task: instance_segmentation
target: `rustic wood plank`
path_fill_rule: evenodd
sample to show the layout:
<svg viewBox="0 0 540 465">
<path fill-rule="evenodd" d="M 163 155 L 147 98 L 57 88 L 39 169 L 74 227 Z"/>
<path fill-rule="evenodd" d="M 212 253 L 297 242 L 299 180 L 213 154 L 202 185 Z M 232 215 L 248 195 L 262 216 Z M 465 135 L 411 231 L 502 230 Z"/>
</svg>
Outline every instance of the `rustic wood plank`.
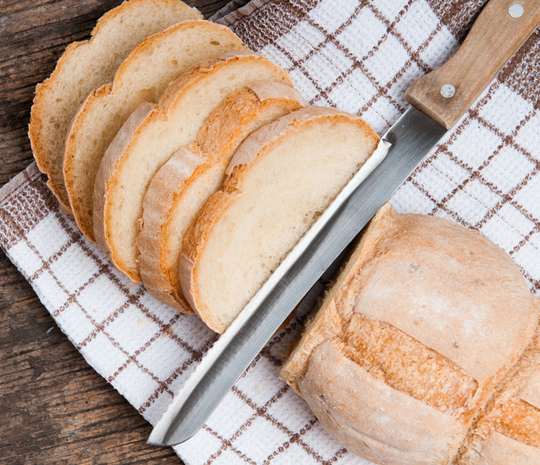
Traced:
<svg viewBox="0 0 540 465">
<path fill-rule="evenodd" d="M 23 464 L 181 464 L 170 448 L 163 449 L 147 446 L 146 441 L 151 429 L 142 417 L 102 378 L 90 367 L 58 328 L 29 285 L 4 254 L 0 255 L 0 464 L 18 465 Z M 0 0 L 0 187 L 33 161 L 27 134 L 30 110 L 36 84 L 48 77 L 66 46 L 73 41 L 87 39 L 98 18 L 108 10 L 120 4 L 122 0 Z M 188 4 L 198 7 L 207 18 L 226 4 L 227 0 L 187 0 Z"/>
<path fill-rule="evenodd" d="M 151 428 L 143 419 L 107 382 L 94 372 L 56 326 L 27 283 L 3 254 L 0 260 L 0 286 L 2 290 L 0 298 L 0 409 L 2 413 L 0 423 L 0 463 L 13 464 L 85 464 L 148 463 L 152 464 L 181 463 L 171 449 L 158 449 L 144 444 Z"/>
</svg>

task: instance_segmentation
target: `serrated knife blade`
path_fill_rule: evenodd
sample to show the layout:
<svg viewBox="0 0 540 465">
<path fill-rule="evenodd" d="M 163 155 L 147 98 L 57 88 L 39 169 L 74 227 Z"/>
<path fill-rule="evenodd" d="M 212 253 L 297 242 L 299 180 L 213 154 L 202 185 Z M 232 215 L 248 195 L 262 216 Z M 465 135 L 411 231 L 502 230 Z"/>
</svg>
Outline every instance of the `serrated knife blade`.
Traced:
<svg viewBox="0 0 540 465">
<path fill-rule="evenodd" d="M 162 418 L 153 430 L 148 442 L 155 445 L 172 445 L 186 441 L 197 432 L 235 382 L 314 284 L 374 215 L 380 207 L 405 180 L 429 151 L 446 132 L 444 128 L 414 108 L 410 108 L 390 130 L 383 136 L 375 153 L 323 213 L 226 331 L 204 357 Z M 420 138 L 410 136 L 417 131 L 421 134 Z"/>
<path fill-rule="evenodd" d="M 225 395 L 291 312 L 325 271 L 413 171 L 480 94 L 498 72 L 540 23 L 540 0 L 519 0 L 523 10 L 520 16 L 514 15 L 513 0 L 490 0 L 479 16 L 461 48 L 446 64 L 416 81 L 407 92 L 406 99 L 413 104 L 382 138 L 375 153 L 324 212 L 205 356 L 154 428 L 148 440 L 149 444 L 164 446 L 185 442 L 198 431 Z"/>
</svg>

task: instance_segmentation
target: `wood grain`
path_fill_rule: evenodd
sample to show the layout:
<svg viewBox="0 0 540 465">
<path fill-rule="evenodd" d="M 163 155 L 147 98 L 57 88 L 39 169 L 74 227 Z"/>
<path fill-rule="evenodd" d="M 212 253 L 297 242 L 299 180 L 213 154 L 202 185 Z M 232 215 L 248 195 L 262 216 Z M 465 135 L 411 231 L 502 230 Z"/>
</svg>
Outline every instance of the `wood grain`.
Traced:
<svg viewBox="0 0 540 465">
<path fill-rule="evenodd" d="M 182 464 L 172 449 L 151 447 L 145 444 L 152 427 L 113 388 L 90 367 L 58 328 L 29 285 L 4 254 L 0 251 L 0 464 L 18 465 L 27 464 L 79 464 Z M 30 110 L 36 84 L 48 77 L 66 46 L 73 41 L 87 39 L 98 18 L 108 10 L 120 4 L 121 0 L 0 0 L 0 186 L 6 183 L 33 161 L 27 134 Z M 186 0 L 189 5 L 197 7 L 207 18 L 226 4 L 228 0 Z"/>
<path fill-rule="evenodd" d="M 453 57 L 442 66 L 419 79 L 406 92 L 406 100 L 449 130 L 472 104 L 497 73 L 535 30 L 540 23 L 540 2 L 536 0 L 521 0 L 517 2 L 524 7 L 524 13 L 521 17 L 513 18 L 508 14 L 508 9 L 516 0 L 490 0 L 479 16 L 463 44 Z M 442 97 L 440 89 L 445 83 L 455 86 L 455 95 L 449 98 Z"/>
</svg>

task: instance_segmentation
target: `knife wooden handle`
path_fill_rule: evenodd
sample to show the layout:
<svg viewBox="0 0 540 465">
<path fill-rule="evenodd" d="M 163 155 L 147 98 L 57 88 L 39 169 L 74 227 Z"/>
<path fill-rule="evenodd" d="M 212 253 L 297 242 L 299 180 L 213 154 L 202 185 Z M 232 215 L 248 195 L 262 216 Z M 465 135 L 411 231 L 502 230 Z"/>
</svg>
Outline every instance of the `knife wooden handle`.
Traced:
<svg viewBox="0 0 540 465">
<path fill-rule="evenodd" d="M 448 129 L 452 126 L 471 105 L 498 72 L 540 24 L 540 0 L 490 0 L 480 14 L 462 45 L 452 58 L 439 68 L 420 78 L 410 87 L 405 96 L 406 100 L 427 115 Z"/>
</svg>

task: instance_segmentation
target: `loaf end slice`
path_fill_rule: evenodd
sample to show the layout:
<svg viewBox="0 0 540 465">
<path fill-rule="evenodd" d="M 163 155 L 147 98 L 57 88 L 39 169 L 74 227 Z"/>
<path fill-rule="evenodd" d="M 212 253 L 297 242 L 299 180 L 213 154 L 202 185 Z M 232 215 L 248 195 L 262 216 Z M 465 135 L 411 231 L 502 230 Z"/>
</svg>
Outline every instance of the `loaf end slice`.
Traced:
<svg viewBox="0 0 540 465">
<path fill-rule="evenodd" d="M 209 327 L 218 332 L 223 332 L 305 232 L 373 152 L 377 146 L 378 138 L 369 126 L 359 118 L 333 109 L 318 107 L 306 107 L 281 118 L 251 134 L 237 150 L 227 170 L 227 177 L 221 190 L 211 197 L 186 235 L 180 261 L 180 279 L 183 293 L 195 311 Z"/>
<path fill-rule="evenodd" d="M 144 39 L 180 21 L 202 19 L 201 13 L 177 0 L 130 0 L 105 14 L 98 22 L 92 33 L 91 40 L 72 43 L 61 56 L 51 76 L 36 88 L 36 93 L 31 111 L 29 134 L 33 153 L 40 170 L 48 176 L 48 184 L 65 212 L 71 211 L 68 195 L 64 185 L 63 164 L 64 145 L 71 122 L 78 109 L 90 92 L 111 81 L 116 70 L 132 49 Z"/>
<path fill-rule="evenodd" d="M 181 311 L 191 310 L 181 291 L 178 273 L 178 263 L 185 232 L 206 200 L 221 187 L 227 165 L 238 146 L 248 135 L 260 127 L 307 104 L 301 95 L 287 84 L 271 81 L 258 81 L 230 94 L 210 116 L 199 132 L 196 142 L 174 154 L 160 169 L 152 180 L 144 198 L 141 228 L 137 241 L 139 252 L 138 262 L 142 281 L 147 289 L 159 300 Z M 199 162 L 193 165 L 194 156 Z"/>
<path fill-rule="evenodd" d="M 64 178 L 75 220 L 85 236 L 95 242 L 93 227 L 93 193 L 96 176 L 103 155 L 122 125 L 136 108 L 144 102 L 157 103 L 170 82 L 200 61 L 215 57 L 234 50 L 245 50 L 245 47 L 237 36 L 227 28 L 207 21 L 183 21 L 153 35 L 134 48 L 115 73 L 113 82 L 105 85 L 91 93 L 76 113 L 67 137 L 63 163 Z"/>
</svg>

